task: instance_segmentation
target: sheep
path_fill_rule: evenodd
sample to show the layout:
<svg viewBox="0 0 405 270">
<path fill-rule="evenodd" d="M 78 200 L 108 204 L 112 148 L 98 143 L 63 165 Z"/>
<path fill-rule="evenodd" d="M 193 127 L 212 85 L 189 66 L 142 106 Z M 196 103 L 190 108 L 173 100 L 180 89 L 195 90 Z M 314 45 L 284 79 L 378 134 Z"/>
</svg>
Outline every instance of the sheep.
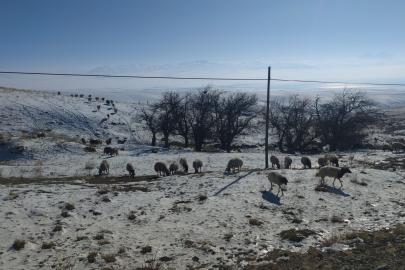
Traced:
<svg viewBox="0 0 405 270">
<path fill-rule="evenodd" d="M 84 98 L 84 94 L 80 94 L 81 99 L 83 96 Z"/>
<path fill-rule="evenodd" d="M 321 168 L 328 165 L 329 161 L 329 159 L 322 155 L 320 156 L 319 156 L 318 160 L 319 168 Z"/>
<path fill-rule="evenodd" d="M 110 138 L 106 140 L 106 144 L 109 145 L 111 144 L 112 140 L 112 138 Z"/>
<path fill-rule="evenodd" d="M 165 172 L 167 176 L 170 176 L 170 172 L 167 166 L 164 162 L 158 162 L 156 163 L 155 163 L 154 167 L 155 171 L 159 174 L 157 175 L 161 175 L 162 171 L 164 174 Z"/>
<path fill-rule="evenodd" d="M 74 95 L 72 94 L 69 96 L 74 97 Z"/>
<path fill-rule="evenodd" d="M 107 118 L 109 119 L 110 118 L 110 114 L 107 114 Z"/>
<path fill-rule="evenodd" d="M 233 158 L 231 159 L 230 159 L 226 168 L 226 171 L 229 172 L 233 168 L 234 173 L 237 167 L 239 172 L 240 171 L 243 164 L 243 161 L 239 158 Z"/>
<path fill-rule="evenodd" d="M 88 95 L 89 98 L 91 98 L 91 95 Z"/>
<path fill-rule="evenodd" d="M 84 138 L 81 139 L 81 140 L 83 144 L 86 144 L 87 142 L 88 141 Z"/>
<path fill-rule="evenodd" d="M 131 175 L 134 179 L 135 175 L 135 166 L 131 163 L 127 163 L 126 168 L 126 169 L 129 173 L 129 177 L 131 177 Z"/>
<path fill-rule="evenodd" d="M 110 104 L 110 101 L 108 100 L 105 101 L 107 102 L 105 103 Z"/>
<path fill-rule="evenodd" d="M 118 149 L 115 147 L 116 148 L 111 148 L 110 153 L 111 157 L 114 153 L 116 156 L 119 155 Z"/>
<path fill-rule="evenodd" d="M 280 190 L 282 191 L 282 195 L 283 195 L 283 191 L 281 187 L 282 183 L 283 184 L 287 185 L 288 181 L 287 178 L 282 175 L 278 172 L 277 171 L 273 171 L 268 174 L 268 180 L 270 181 L 271 185 L 271 191 L 273 188 L 273 184 L 275 184 L 279 186 L 279 189 L 277 195 L 278 195 Z"/>
<path fill-rule="evenodd" d="M 126 140 L 119 140 L 118 138 L 117 143 L 118 144 L 125 144 L 126 142 Z"/>
<path fill-rule="evenodd" d="M 95 97 L 95 101 L 96 99 L 98 102 L 99 98 L 100 97 Z"/>
<path fill-rule="evenodd" d="M 108 173 L 109 175 L 110 163 L 108 160 L 103 160 L 100 165 L 99 171 L 99 175 L 101 175 L 103 171 L 105 171 L 107 175 Z"/>
<path fill-rule="evenodd" d="M 213 152 L 217 149 L 216 148 L 215 144 L 209 144 L 205 145 L 205 148 L 207 152 Z"/>
<path fill-rule="evenodd" d="M 100 99 L 103 101 L 106 99 L 104 97 Z"/>
<path fill-rule="evenodd" d="M 61 95 L 61 92 L 58 92 L 58 95 Z"/>
<path fill-rule="evenodd" d="M 335 154 L 331 154 L 328 158 L 331 165 L 336 165 L 334 166 L 339 167 L 338 158 L 339 157 Z"/>
<path fill-rule="evenodd" d="M 173 174 L 176 174 L 178 169 L 179 169 L 179 165 L 177 161 L 173 161 L 170 165 L 169 170 L 170 168 L 170 172 Z"/>
<path fill-rule="evenodd" d="M 89 96 L 88 101 L 91 102 L 92 98 L 90 97 Z"/>
<path fill-rule="evenodd" d="M 404 149 L 405 151 L 405 145 L 403 143 L 397 142 L 393 142 L 392 145 L 393 152 L 394 151 L 398 152 L 400 149 Z"/>
<path fill-rule="evenodd" d="M 333 184 L 333 186 L 336 179 L 337 178 L 340 182 L 342 188 L 343 184 L 342 181 L 339 179 L 343 177 L 345 173 L 351 173 L 350 169 L 348 168 L 342 168 L 330 166 L 325 166 L 320 169 L 319 174 L 321 177 L 321 184 L 324 183 L 325 183 L 324 178 L 327 176 L 333 178 L 334 178 Z"/>
<path fill-rule="evenodd" d="M 90 139 L 90 145 L 101 145 L 102 144 L 102 140 L 98 138 L 99 139 Z"/>
<path fill-rule="evenodd" d="M 74 97 L 78 97 L 78 94 L 75 94 Z"/>
<path fill-rule="evenodd" d="M 110 147 L 104 147 L 103 155 L 104 153 L 104 155 L 112 153 L 111 152 L 112 148 Z"/>
<path fill-rule="evenodd" d="M 185 157 L 181 157 L 183 158 L 180 158 L 179 162 L 182 166 L 185 172 L 188 172 L 188 162 L 186 158 Z"/>
<path fill-rule="evenodd" d="M 280 169 L 280 165 L 278 157 L 274 155 L 271 155 L 270 160 L 272 164 L 272 167 L 273 169 L 275 164 L 279 170 Z"/>
<path fill-rule="evenodd" d="M 114 108 L 114 113 L 117 114 L 117 110 L 118 112 L 117 108 Z"/>
<path fill-rule="evenodd" d="M 198 173 L 199 169 L 201 173 L 201 169 L 203 165 L 203 162 L 199 159 L 195 159 L 197 160 L 193 161 L 193 168 L 195 169 L 195 173 Z"/>
<path fill-rule="evenodd" d="M 285 168 L 287 169 L 291 168 L 292 161 L 291 157 L 287 156 L 285 158 Z"/>
<path fill-rule="evenodd" d="M 371 143 L 368 143 L 364 144 L 365 149 L 375 149 L 375 145 Z"/>
<path fill-rule="evenodd" d="M 275 145 L 268 145 L 267 150 L 273 152 L 275 152 L 277 147 L 278 147 L 277 144 L 273 144 Z"/>
<path fill-rule="evenodd" d="M 308 156 L 304 156 L 301 158 L 301 162 L 304 166 L 304 170 L 307 166 L 310 170 L 311 168 L 311 162 Z"/>
<path fill-rule="evenodd" d="M 100 110 L 101 106 L 99 105 L 97 105 L 98 112 Z"/>
<path fill-rule="evenodd" d="M 244 152 L 243 151 L 241 148 L 239 148 L 236 150 L 240 153 Z"/>
<path fill-rule="evenodd" d="M 113 108 L 115 108 L 115 104 L 113 102 L 112 104 Z"/>
<path fill-rule="evenodd" d="M 383 147 L 383 152 L 387 151 L 391 151 L 392 153 L 392 148 L 391 147 L 388 143 L 384 143 L 382 149 Z"/>
</svg>

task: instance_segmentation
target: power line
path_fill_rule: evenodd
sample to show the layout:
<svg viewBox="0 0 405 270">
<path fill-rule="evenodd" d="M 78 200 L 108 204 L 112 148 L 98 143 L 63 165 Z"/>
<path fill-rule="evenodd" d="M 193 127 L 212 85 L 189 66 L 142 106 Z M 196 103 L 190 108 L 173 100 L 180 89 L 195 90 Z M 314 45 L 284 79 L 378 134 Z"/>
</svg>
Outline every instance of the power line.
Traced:
<svg viewBox="0 0 405 270">
<path fill-rule="evenodd" d="M 190 80 L 222 80 L 247 81 L 251 81 L 268 80 L 268 79 L 250 78 L 220 78 L 198 77 L 180 77 L 158 76 L 146 76 L 124 75 L 120 75 L 84 74 L 60 73 L 54 73 L 32 72 L 0 71 L 0 74 L 8 74 L 31 75 L 42 75 L 65 76 L 93 77 L 121 78 L 130 78 L 153 79 L 167 79 Z M 320 81 L 312 80 L 314 81 L 300 80 L 276 79 L 270 79 L 274 81 L 292 82 L 313 83 L 338 84 L 350 84 L 365 85 L 388 86 L 405 86 L 405 84 L 390 84 L 374 83 L 344 82 L 336 82 Z"/>
</svg>

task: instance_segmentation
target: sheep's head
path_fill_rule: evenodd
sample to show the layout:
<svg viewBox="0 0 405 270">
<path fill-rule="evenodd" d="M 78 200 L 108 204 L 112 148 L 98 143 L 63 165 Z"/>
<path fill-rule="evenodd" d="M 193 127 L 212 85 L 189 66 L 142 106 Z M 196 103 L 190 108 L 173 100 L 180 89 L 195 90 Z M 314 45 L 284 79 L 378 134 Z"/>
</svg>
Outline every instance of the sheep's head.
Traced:
<svg viewBox="0 0 405 270">
<path fill-rule="evenodd" d="M 230 167 L 226 167 L 225 171 L 228 172 L 230 172 Z"/>
<path fill-rule="evenodd" d="M 282 183 L 286 185 L 287 185 L 288 181 L 286 177 L 282 177 L 281 180 Z"/>
<path fill-rule="evenodd" d="M 350 169 L 348 168 L 341 168 L 340 171 L 340 173 L 338 173 L 337 178 L 339 178 L 339 179 L 344 176 L 345 173 L 351 173 Z"/>
</svg>

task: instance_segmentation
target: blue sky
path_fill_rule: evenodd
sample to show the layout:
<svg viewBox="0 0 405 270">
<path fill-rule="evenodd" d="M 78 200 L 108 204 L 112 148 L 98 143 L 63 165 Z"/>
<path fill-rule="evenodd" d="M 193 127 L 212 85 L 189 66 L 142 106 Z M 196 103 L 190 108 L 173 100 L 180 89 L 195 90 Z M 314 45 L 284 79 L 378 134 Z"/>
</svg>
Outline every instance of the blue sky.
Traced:
<svg viewBox="0 0 405 270">
<path fill-rule="evenodd" d="M 266 67 L 272 65 L 272 78 L 306 79 L 311 80 L 367 81 L 383 83 L 405 83 L 405 1 L 400 0 L 376 1 L 365 0 L 309 1 L 239 1 L 231 0 L 177 1 L 100 1 L 11 1 L 2 0 L 0 4 L 0 71 L 90 72 L 97 68 L 103 72 L 114 70 L 126 70 L 126 74 L 141 75 L 169 75 L 251 77 L 265 78 L 267 73 Z M 54 80 L 41 78 L 24 77 L 0 75 L 0 85 L 31 88 L 56 87 Z M 79 81 L 71 83 L 75 79 L 65 79 L 69 87 L 79 87 Z M 206 60 L 210 65 L 202 67 L 193 61 Z M 189 62 L 189 70 L 183 66 L 179 69 L 179 63 Z M 132 69 L 128 66 L 146 64 Z M 84 87 L 92 87 L 90 82 Z"/>
</svg>

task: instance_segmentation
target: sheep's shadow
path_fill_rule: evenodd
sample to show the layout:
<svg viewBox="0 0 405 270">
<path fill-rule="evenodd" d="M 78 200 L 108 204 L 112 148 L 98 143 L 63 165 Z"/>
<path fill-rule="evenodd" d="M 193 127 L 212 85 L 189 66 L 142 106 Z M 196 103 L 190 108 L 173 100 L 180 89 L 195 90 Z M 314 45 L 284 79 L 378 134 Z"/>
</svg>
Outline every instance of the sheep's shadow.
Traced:
<svg viewBox="0 0 405 270">
<path fill-rule="evenodd" d="M 276 195 L 269 191 L 264 193 L 263 192 L 262 197 L 263 199 L 273 204 L 280 205 L 281 205 L 280 201 L 280 197 Z"/>
<path fill-rule="evenodd" d="M 330 186 L 325 186 L 323 187 L 327 188 L 328 192 L 331 193 L 332 193 L 343 196 L 344 197 L 348 197 L 351 195 L 344 193 L 341 189 L 341 187 L 339 188 L 334 187 Z"/>
<path fill-rule="evenodd" d="M 251 171 L 249 172 L 248 173 L 244 175 L 239 177 L 239 178 L 232 182 L 227 185 L 219 190 L 219 191 L 214 194 L 213 196 L 217 196 L 218 195 L 230 186 L 238 182 L 239 181 L 252 173 L 254 172 Z"/>
<path fill-rule="evenodd" d="M 94 110 L 91 112 L 96 113 L 98 112 L 98 110 Z"/>
</svg>

